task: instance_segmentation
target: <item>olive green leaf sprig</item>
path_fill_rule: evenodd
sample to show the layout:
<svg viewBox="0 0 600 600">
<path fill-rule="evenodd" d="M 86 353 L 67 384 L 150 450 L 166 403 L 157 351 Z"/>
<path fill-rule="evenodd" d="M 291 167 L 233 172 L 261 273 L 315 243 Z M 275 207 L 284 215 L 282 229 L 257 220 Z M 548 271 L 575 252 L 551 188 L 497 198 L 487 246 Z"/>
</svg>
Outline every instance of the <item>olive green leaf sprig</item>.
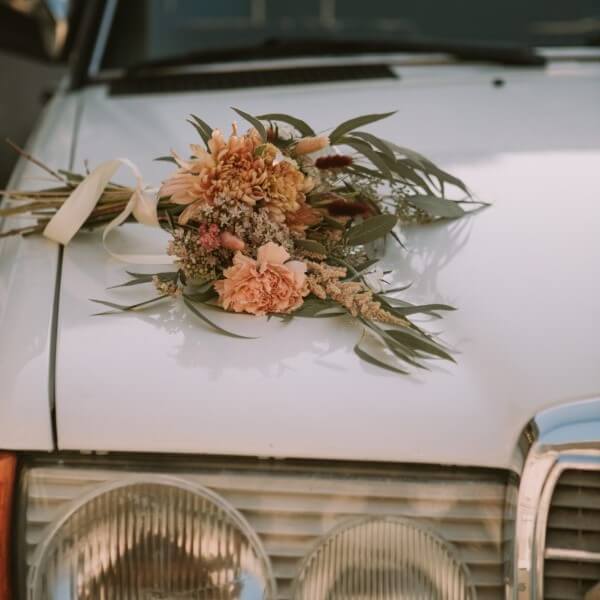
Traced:
<svg viewBox="0 0 600 600">
<path fill-rule="evenodd" d="M 331 203 L 333 193 L 338 201 L 344 201 L 350 206 L 360 201 L 380 211 L 396 215 L 401 223 L 427 223 L 435 220 L 460 218 L 470 211 L 484 207 L 488 204 L 475 199 L 472 193 L 463 181 L 440 168 L 420 153 L 379 137 L 360 128 L 392 116 L 396 111 L 359 116 L 348 120 L 335 127 L 328 136 L 332 148 L 339 153 L 337 162 L 332 159 L 328 162 L 325 157 L 316 160 L 317 168 L 322 164 L 326 172 L 328 164 L 333 164 L 332 170 L 334 186 L 327 193 Z M 280 122 L 291 128 L 301 136 L 315 136 L 317 132 L 305 122 L 297 117 L 280 113 L 270 113 L 257 116 L 259 120 L 269 123 L 269 131 L 278 132 Z M 328 199 L 318 190 L 308 200 L 322 207 Z M 341 161 L 339 157 L 346 157 L 346 162 Z"/>
</svg>

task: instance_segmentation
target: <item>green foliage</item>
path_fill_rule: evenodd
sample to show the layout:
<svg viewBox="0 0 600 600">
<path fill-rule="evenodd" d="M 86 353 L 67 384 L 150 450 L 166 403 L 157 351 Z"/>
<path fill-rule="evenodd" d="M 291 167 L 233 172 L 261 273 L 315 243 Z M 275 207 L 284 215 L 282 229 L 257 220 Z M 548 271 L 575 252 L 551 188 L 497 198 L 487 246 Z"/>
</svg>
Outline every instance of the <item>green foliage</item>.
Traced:
<svg viewBox="0 0 600 600">
<path fill-rule="evenodd" d="M 177 162 L 174 157 L 169 155 L 165 155 L 165 156 L 156 157 L 153 161 L 164 162 L 169 162 L 173 164 L 177 165 Z"/>
<path fill-rule="evenodd" d="M 195 115 L 192 114 L 190 119 L 187 121 L 192 124 L 197 131 L 204 143 L 208 148 L 208 142 L 211 138 L 213 129 L 204 121 Z"/>
<path fill-rule="evenodd" d="M 176 282 L 180 272 L 163 272 L 151 274 L 135 273 L 128 271 L 127 272 L 133 279 L 126 282 L 109 287 L 108 289 L 115 289 L 125 287 L 129 287 L 142 284 L 152 283 L 154 277 L 156 277 L 162 282 Z"/>
<path fill-rule="evenodd" d="M 394 215 L 382 214 L 370 218 L 358 224 L 353 226 L 346 232 L 345 241 L 347 245 L 352 246 L 368 244 L 377 240 L 383 238 L 391 232 L 397 223 L 397 219 Z"/>
<path fill-rule="evenodd" d="M 294 242 L 295 247 L 302 250 L 312 253 L 325 256 L 327 255 L 327 250 L 321 243 L 314 240 L 308 239 L 296 239 Z"/>
<path fill-rule="evenodd" d="M 331 143 L 334 144 L 338 143 L 340 138 L 349 132 L 363 126 L 386 118 L 396 113 L 396 111 L 385 113 L 365 115 L 353 118 L 342 123 L 335 128 L 329 136 Z"/>
<path fill-rule="evenodd" d="M 95 314 L 91 316 L 99 316 L 118 313 L 119 312 L 127 312 L 136 311 L 142 308 L 144 308 L 161 300 L 168 297 L 168 295 L 164 294 L 145 301 L 129 305 L 123 305 L 107 301 L 96 299 L 90 299 L 91 301 L 108 307 L 114 309 L 111 311 L 107 311 Z"/>
<path fill-rule="evenodd" d="M 251 124 L 257 131 L 263 142 L 267 142 L 267 133 L 265 128 L 262 122 L 256 117 L 239 109 L 232 107 L 234 111 Z"/>
<path fill-rule="evenodd" d="M 346 311 L 342 309 L 338 304 L 331 300 L 323 300 L 313 296 L 309 296 L 304 301 L 301 307 L 299 308 L 290 315 L 293 317 L 318 318 L 327 318 L 340 316 L 346 314 Z"/>
<path fill-rule="evenodd" d="M 437 217 L 449 219 L 458 218 L 464 216 L 465 212 L 458 202 L 457 202 L 434 196 L 425 196 L 417 195 L 415 196 L 408 196 L 405 198 L 406 202 L 424 211 L 433 218 Z"/>
<path fill-rule="evenodd" d="M 388 165 L 386 160 L 383 155 L 372 148 L 370 144 L 362 140 L 349 137 L 341 137 L 338 142 L 339 144 L 349 146 L 355 149 L 372 163 L 377 169 L 381 177 L 390 180 L 394 178 L 391 170 Z"/>
<path fill-rule="evenodd" d="M 255 338 L 234 333 L 218 325 L 211 320 L 199 310 L 190 297 L 184 294 L 184 302 L 186 306 L 192 313 L 206 324 L 219 333 L 228 337 L 240 339 L 257 339 Z"/>
<path fill-rule="evenodd" d="M 262 121 L 272 121 L 285 123 L 295 128 L 298 132 L 304 136 L 316 136 L 315 131 L 304 121 L 298 118 L 282 113 L 270 113 L 266 114 L 260 115 L 257 118 Z"/>
</svg>

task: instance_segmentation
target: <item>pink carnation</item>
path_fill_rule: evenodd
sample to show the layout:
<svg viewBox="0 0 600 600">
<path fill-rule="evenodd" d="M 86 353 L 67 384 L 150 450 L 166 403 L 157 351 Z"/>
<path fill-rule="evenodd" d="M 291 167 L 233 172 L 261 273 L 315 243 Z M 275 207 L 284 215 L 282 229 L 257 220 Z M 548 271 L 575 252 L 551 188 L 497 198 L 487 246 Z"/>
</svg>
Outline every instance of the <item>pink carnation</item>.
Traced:
<svg viewBox="0 0 600 600">
<path fill-rule="evenodd" d="M 234 256 L 233 265 L 224 271 L 224 279 L 215 282 L 215 288 L 219 295 L 220 304 L 227 310 L 240 313 L 244 312 L 256 315 L 263 315 L 271 313 L 288 313 L 297 309 L 303 302 L 303 297 L 308 293 L 306 283 L 306 264 L 300 261 L 287 261 L 291 257 L 284 248 L 270 241 L 258 249 L 257 261 L 238 252 Z"/>
</svg>

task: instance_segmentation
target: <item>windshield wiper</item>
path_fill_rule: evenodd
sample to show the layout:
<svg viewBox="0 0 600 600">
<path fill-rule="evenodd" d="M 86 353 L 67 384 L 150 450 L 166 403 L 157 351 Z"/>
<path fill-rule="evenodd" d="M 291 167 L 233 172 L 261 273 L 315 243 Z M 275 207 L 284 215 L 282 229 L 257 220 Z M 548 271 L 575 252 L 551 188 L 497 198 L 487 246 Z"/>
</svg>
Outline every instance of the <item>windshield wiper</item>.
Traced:
<svg viewBox="0 0 600 600">
<path fill-rule="evenodd" d="M 530 47 L 507 44 L 484 44 L 473 42 L 461 42 L 421 38 L 409 38 L 398 41 L 315 39 L 284 39 L 274 38 L 257 45 L 244 47 L 208 50 L 186 54 L 169 58 L 138 63 L 127 70 L 128 74 L 137 75 L 141 72 L 188 65 L 281 58 L 304 57 L 347 56 L 359 54 L 424 53 L 448 54 L 458 61 L 491 63 L 509 66 L 544 66 L 547 60 Z"/>
</svg>

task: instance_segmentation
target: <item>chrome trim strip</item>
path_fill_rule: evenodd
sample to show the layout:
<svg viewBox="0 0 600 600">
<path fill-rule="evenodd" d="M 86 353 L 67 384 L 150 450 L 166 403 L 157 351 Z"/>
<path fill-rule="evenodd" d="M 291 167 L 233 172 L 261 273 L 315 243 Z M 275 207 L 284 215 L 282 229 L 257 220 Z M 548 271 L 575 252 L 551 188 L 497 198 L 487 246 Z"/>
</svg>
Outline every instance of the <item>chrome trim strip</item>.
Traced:
<svg viewBox="0 0 600 600">
<path fill-rule="evenodd" d="M 572 449 L 558 454 L 558 459 L 548 476 L 546 484 L 540 498 L 536 527 L 535 578 L 535 600 L 544 600 L 544 569 L 546 536 L 548 516 L 555 487 L 564 471 L 569 470 L 589 470 L 600 471 L 600 450 L 593 453 L 594 462 L 590 462 L 580 459 L 585 458 L 589 459 L 589 452 L 579 458 Z"/>
<path fill-rule="evenodd" d="M 530 600 L 533 596 L 533 584 L 532 577 L 534 556 L 536 517 L 539 507 L 539 500 L 549 472 L 555 462 L 557 457 L 556 453 L 552 453 L 538 455 L 534 448 L 530 453 L 526 463 L 522 478 L 517 509 L 516 542 L 517 559 L 516 563 L 517 571 L 516 577 L 517 587 L 517 596 L 519 600 Z"/>
<path fill-rule="evenodd" d="M 543 600 L 545 549 L 547 520 L 554 488 L 563 472 L 568 469 L 585 470 L 600 470 L 600 397 L 587 400 L 574 402 L 544 411 L 535 417 L 535 423 L 539 430 L 539 436 L 529 451 L 522 474 L 517 511 L 516 538 L 516 599 L 521 600 Z M 595 561 L 594 553 L 584 553 L 588 561 Z M 580 560 L 580 558 L 566 558 L 563 553 L 560 557 L 566 560 Z M 551 555 L 560 549 L 549 549 Z M 507 593 L 507 598 L 514 598 L 514 594 Z"/>
<path fill-rule="evenodd" d="M 585 562 L 600 563 L 600 552 L 594 552 L 557 548 L 546 548 L 544 554 L 544 558 L 550 560 L 559 560 L 579 562 Z"/>
</svg>

